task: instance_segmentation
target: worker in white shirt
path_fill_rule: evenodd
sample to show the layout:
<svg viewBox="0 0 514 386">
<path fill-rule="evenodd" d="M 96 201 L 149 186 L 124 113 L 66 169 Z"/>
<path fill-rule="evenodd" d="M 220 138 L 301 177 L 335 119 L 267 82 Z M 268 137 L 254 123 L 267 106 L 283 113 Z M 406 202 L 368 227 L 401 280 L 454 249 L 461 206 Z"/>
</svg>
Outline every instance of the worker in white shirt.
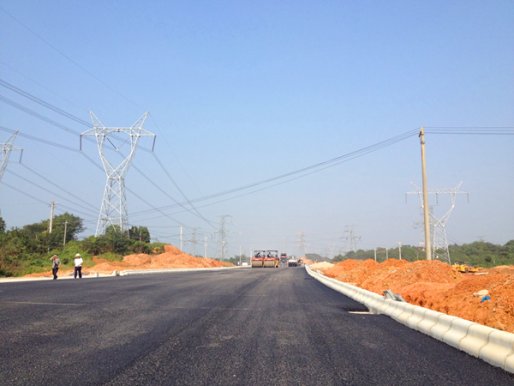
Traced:
<svg viewBox="0 0 514 386">
<path fill-rule="evenodd" d="M 78 252 L 75 256 L 74 261 L 74 278 L 76 279 L 78 274 L 79 278 L 82 278 L 82 271 L 81 273 L 82 268 L 83 260 L 80 254 Z"/>
</svg>

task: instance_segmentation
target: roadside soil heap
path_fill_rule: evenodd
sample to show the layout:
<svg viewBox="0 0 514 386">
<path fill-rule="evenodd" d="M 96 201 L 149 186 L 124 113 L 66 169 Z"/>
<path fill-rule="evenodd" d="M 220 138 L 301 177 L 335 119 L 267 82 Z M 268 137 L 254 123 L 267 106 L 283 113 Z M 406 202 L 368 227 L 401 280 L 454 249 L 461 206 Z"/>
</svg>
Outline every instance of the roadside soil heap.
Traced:
<svg viewBox="0 0 514 386">
<path fill-rule="evenodd" d="M 192 256 L 171 245 L 165 245 L 163 253 L 155 255 L 141 254 L 133 254 L 125 256 L 122 261 L 111 261 L 97 257 L 93 257 L 94 266 L 88 267 L 84 267 L 82 271 L 84 275 L 111 274 L 115 271 L 132 270 L 148 270 L 174 268 L 206 268 L 225 267 L 232 266 L 232 264 L 209 258 L 202 258 Z M 68 276 L 73 273 L 73 270 L 59 270 L 59 276 Z M 51 271 L 39 274 L 32 274 L 29 276 L 40 276 L 51 277 Z"/>
<path fill-rule="evenodd" d="M 380 263 L 369 260 L 345 260 L 330 267 L 314 267 L 329 277 L 358 286 L 382 295 L 384 291 L 389 289 L 396 293 L 401 294 L 407 302 L 459 317 L 488 326 L 514 333 L 514 266 L 503 266 L 487 269 L 482 269 L 475 274 L 467 273 L 460 273 L 449 265 L 438 260 L 409 262 L 404 260 L 390 259 Z"/>
</svg>

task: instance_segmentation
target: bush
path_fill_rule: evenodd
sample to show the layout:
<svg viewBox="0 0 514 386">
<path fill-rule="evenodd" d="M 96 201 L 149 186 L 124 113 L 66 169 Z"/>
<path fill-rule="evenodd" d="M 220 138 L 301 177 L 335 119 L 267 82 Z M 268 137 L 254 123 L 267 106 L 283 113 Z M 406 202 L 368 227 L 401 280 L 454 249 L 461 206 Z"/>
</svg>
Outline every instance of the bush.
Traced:
<svg viewBox="0 0 514 386">
<path fill-rule="evenodd" d="M 149 254 L 151 253 L 151 249 L 149 245 L 146 243 L 142 241 L 134 241 L 131 247 L 132 252 L 137 253 L 144 253 Z"/>
<path fill-rule="evenodd" d="M 159 254 L 164 253 L 164 246 L 167 245 L 166 243 L 156 242 L 152 243 L 150 243 L 149 246 L 150 252 L 153 254 Z"/>
</svg>

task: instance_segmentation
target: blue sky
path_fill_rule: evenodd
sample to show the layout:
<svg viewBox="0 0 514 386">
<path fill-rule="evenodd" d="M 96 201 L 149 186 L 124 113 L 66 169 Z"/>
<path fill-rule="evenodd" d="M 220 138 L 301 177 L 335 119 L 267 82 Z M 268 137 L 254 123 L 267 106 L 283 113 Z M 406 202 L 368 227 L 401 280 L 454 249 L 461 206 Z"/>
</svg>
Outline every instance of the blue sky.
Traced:
<svg viewBox="0 0 514 386">
<path fill-rule="evenodd" d="M 205 237 L 209 255 L 215 256 L 221 218 L 225 215 L 229 255 L 254 249 L 278 249 L 299 255 L 302 238 L 306 251 L 330 255 L 348 250 L 347 229 L 360 236 L 357 248 L 418 244 L 423 238 L 417 197 L 404 195 L 421 185 L 419 140 L 415 135 L 366 155 L 296 179 L 283 179 L 208 200 L 197 199 L 251 184 L 340 156 L 421 127 L 514 127 L 514 3 L 510 1 L 322 1 L 53 1 L 4 0 L 0 6 L 0 79 L 87 122 L 91 110 L 106 126 L 129 127 L 146 111 L 151 114 L 144 127 L 157 135 L 155 154 L 139 149 L 126 177 L 129 223 L 148 226 L 153 238 L 178 245 L 179 223 L 184 226 L 184 239 L 198 238 L 197 253 L 203 253 Z M 106 177 L 86 156 L 100 163 L 94 142 L 84 142 L 83 153 L 64 148 L 79 149 L 79 133 L 89 129 L 1 86 L 0 99 L 0 142 L 5 142 L 13 129 L 21 130 L 15 145 L 24 149 L 22 165 L 14 151 L 0 185 L 0 208 L 9 228 L 39 221 L 49 216 L 51 200 L 57 203 L 57 213 L 72 212 L 83 218 L 87 229 L 83 236 L 94 234 Z M 502 244 L 514 237 L 513 135 L 435 135 L 427 131 L 428 184 L 432 190 L 454 187 L 463 182 L 461 190 L 470 194 L 457 196 L 457 204 L 447 226 L 449 242 L 464 243 L 481 239 Z M 173 181 L 208 222 L 180 208 L 171 208 L 175 200 L 185 202 Z M 432 203 L 436 217 L 450 207 L 447 195 Z M 152 141 L 142 138 L 140 146 L 149 149 Z M 193 243 L 187 242 L 183 248 L 193 253 Z M 31 137 L 43 138 L 55 144 L 46 144 Z M 29 110 L 12 107 L 12 102 Z"/>
</svg>

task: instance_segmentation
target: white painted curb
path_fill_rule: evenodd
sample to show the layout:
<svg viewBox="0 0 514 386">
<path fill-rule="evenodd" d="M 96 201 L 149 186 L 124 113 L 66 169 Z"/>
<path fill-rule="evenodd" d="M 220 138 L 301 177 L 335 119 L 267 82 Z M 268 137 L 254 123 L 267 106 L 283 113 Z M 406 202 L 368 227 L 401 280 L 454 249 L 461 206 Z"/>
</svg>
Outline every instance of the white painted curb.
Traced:
<svg viewBox="0 0 514 386">
<path fill-rule="evenodd" d="M 407 303 L 386 299 L 375 293 L 325 276 L 319 272 L 314 271 L 306 266 L 307 273 L 318 281 L 366 306 L 373 313 L 388 315 L 393 319 L 411 328 L 419 331 L 469 354 L 479 358 L 492 365 L 503 369 L 514 374 L 514 334 L 489 327 L 463 319 Z"/>
<path fill-rule="evenodd" d="M 144 270 L 129 270 L 119 271 L 118 276 L 126 276 L 133 275 L 150 274 L 162 273 L 179 272 L 188 272 L 211 271 L 217 271 L 233 269 L 237 269 L 248 268 L 244 267 L 234 266 L 236 267 L 221 267 L 199 268 L 170 268 L 166 269 Z"/>
<path fill-rule="evenodd" d="M 248 268 L 250 267 L 237 266 L 232 267 L 223 267 L 201 268 L 173 268 L 149 270 L 133 270 L 113 271 L 112 274 L 101 274 L 93 271 L 89 274 L 83 274 L 82 279 L 105 278 L 105 277 L 134 275 L 149 274 L 172 272 L 184 272 L 207 271 L 215 271 L 231 269 L 239 269 Z M 47 277 L 17 277 L 1 278 L 0 283 L 10 283 L 36 281 L 51 281 L 54 279 L 51 276 Z M 73 273 L 71 273 L 66 276 L 59 275 L 58 280 L 68 280 L 73 279 Z"/>
<path fill-rule="evenodd" d="M 487 344 L 480 349 L 478 357 L 491 364 L 499 363 L 503 363 L 503 368 L 509 372 L 514 373 L 514 335 L 507 332 L 494 329 L 490 334 Z M 504 355 L 509 352 L 512 354 L 510 354 Z"/>
</svg>

